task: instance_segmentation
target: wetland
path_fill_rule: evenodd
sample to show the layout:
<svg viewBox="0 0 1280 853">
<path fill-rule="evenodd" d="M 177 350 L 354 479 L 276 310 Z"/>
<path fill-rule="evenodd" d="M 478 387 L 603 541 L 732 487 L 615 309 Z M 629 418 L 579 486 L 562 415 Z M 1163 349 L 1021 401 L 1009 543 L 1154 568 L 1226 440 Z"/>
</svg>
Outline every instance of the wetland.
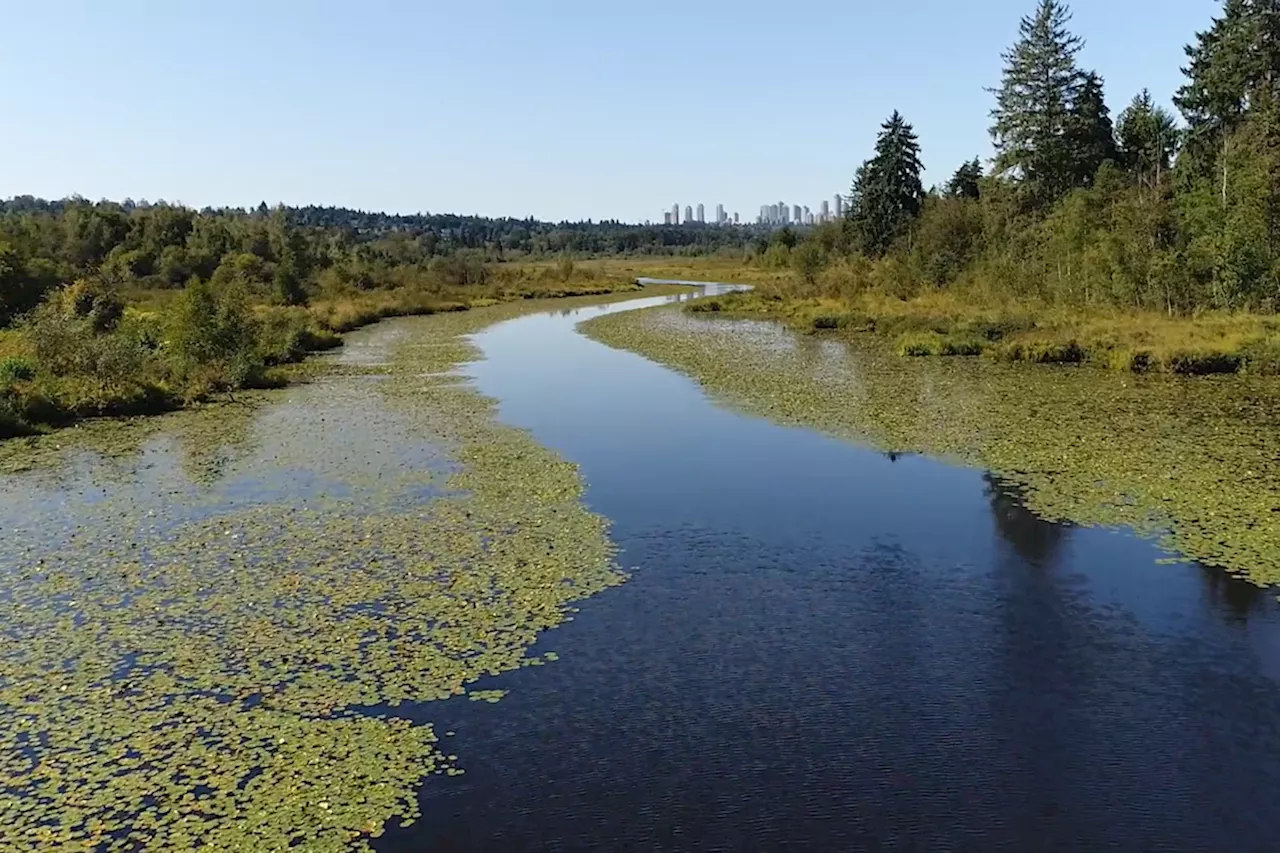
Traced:
<svg viewBox="0 0 1280 853">
<path fill-rule="evenodd" d="M 98 422 L 0 446 L 0 564 L 5 565 L 0 842 L 5 850 L 500 849 L 1269 850 L 1279 826 L 1270 802 L 1280 775 L 1280 636 L 1276 380 L 1262 376 L 1163 378 L 968 360 L 903 359 L 883 345 L 797 334 L 774 322 L 683 313 L 689 292 L 509 304 L 386 322 L 358 331 L 313 367 L 309 383 L 154 418 Z"/>
</svg>

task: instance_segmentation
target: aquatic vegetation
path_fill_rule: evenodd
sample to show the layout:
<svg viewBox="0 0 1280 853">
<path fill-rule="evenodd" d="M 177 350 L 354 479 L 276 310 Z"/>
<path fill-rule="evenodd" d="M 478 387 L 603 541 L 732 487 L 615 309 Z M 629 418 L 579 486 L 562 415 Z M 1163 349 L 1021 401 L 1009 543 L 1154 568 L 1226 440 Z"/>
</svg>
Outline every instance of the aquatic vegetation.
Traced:
<svg viewBox="0 0 1280 853">
<path fill-rule="evenodd" d="M 482 691 L 471 691 L 468 698 L 472 701 L 484 701 L 492 704 L 498 702 L 506 695 L 508 691 L 498 690 L 486 690 Z"/>
<path fill-rule="evenodd" d="M 465 695 L 476 680 L 556 659 L 527 653 L 540 634 L 570 617 L 572 603 L 622 582 L 603 519 L 582 507 L 580 475 L 525 433 L 495 424 L 492 407 L 454 369 L 477 355 L 465 336 L 491 323 L 551 306 L 527 302 L 397 321 L 362 332 L 308 384 L 282 391 L 252 393 L 244 405 L 204 407 L 146 420 L 98 423 L 5 445 L 7 474 L 0 482 L 0 563 L 7 568 L 0 598 L 7 605 L 0 652 L 0 846 L 3 850 L 273 849 L 340 850 L 363 847 L 390 819 L 415 819 L 417 787 L 427 775 L 459 776 L 456 757 L 439 749 L 434 731 L 397 714 L 401 706 Z M 472 692 L 477 701 L 497 702 L 505 690 Z"/>
<path fill-rule="evenodd" d="M 608 315 L 585 323 L 584 331 L 603 343 L 637 352 L 694 378 L 728 403 L 781 422 L 815 428 L 886 450 L 924 452 L 992 470 L 1024 491 L 1028 505 L 1042 517 L 1084 524 L 1127 526 L 1158 538 L 1169 550 L 1227 569 L 1262 585 L 1280 583 L 1280 462 L 1275 439 L 1280 433 L 1280 379 L 1268 376 L 1192 377 L 1123 374 L 1068 367 L 1044 367 L 986 359 L 903 359 L 876 337 L 839 341 L 789 332 L 779 323 L 692 315 L 668 308 Z M 1035 361 L 1073 361 L 1076 354 L 1046 346 Z"/>
</svg>

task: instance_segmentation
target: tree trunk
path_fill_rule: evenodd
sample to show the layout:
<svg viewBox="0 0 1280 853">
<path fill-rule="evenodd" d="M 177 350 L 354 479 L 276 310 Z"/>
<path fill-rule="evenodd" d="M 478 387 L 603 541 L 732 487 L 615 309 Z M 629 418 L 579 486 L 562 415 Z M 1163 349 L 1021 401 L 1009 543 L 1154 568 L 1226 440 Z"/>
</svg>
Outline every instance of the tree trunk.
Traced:
<svg viewBox="0 0 1280 853">
<path fill-rule="evenodd" d="M 1221 193 L 1222 205 L 1225 211 L 1227 204 L 1228 178 L 1228 166 L 1227 162 L 1228 144 L 1228 139 L 1224 130 L 1223 142 L 1222 163 L 1222 180 Z"/>
</svg>

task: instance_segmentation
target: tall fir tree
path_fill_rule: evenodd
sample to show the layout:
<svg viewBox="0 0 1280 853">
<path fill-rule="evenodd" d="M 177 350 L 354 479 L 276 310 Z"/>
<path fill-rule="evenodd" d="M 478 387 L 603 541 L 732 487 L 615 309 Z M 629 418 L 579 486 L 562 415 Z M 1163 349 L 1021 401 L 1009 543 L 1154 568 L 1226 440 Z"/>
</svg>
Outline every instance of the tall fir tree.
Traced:
<svg viewBox="0 0 1280 853">
<path fill-rule="evenodd" d="M 1039 202 L 1051 202 L 1076 183 L 1081 166 L 1080 159 L 1074 155 L 1067 135 L 1072 128 L 1073 111 L 1086 87 L 1087 77 L 1077 66 L 1076 57 L 1083 46 L 1083 40 L 1068 30 L 1071 14 L 1068 7 L 1057 0 L 1041 0 L 1035 14 L 1021 19 L 1018 42 L 1004 54 L 1005 67 L 1000 88 L 993 90 L 998 102 L 991 114 L 993 121 L 991 132 L 996 150 L 996 170 L 1016 176 Z"/>
<path fill-rule="evenodd" d="M 1213 170 L 1214 162 L 1225 158 L 1222 147 L 1230 132 L 1244 120 L 1252 104 L 1265 94 L 1274 99 L 1280 92 L 1280 0 L 1224 0 L 1223 11 L 1208 30 L 1197 33 L 1195 43 L 1184 48 L 1189 62 L 1182 70 L 1188 81 L 1175 93 L 1174 102 L 1188 124 L 1186 169 L 1205 174 Z"/>
<path fill-rule="evenodd" d="M 1280 174 L 1280 0 L 1224 0 L 1222 14 L 1187 47 L 1186 81 L 1173 99 L 1187 122 L 1186 143 L 1177 160 L 1178 202 L 1189 257 L 1198 260 L 1196 275 L 1208 288 L 1212 305 L 1227 308 L 1280 305 L 1280 183 L 1275 176 Z"/>
<path fill-rule="evenodd" d="M 1118 160 L 1113 123 L 1105 99 L 1102 79 L 1097 73 L 1089 72 L 1084 75 L 1082 87 L 1071 107 L 1066 127 L 1065 139 L 1069 155 L 1074 160 L 1073 186 L 1090 186 L 1098 170 L 1104 162 Z"/>
<path fill-rule="evenodd" d="M 920 214 L 925 195 L 920 176 L 922 169 L 918 139 L 912 126 L 896 111 L 883 125 L 875 146 L 875 155 L 859 168 L 852 188 L 849 218 L 857 240 L 862 250 L 872 257 L 882 257 L 905 232 Z"/>
</svg>

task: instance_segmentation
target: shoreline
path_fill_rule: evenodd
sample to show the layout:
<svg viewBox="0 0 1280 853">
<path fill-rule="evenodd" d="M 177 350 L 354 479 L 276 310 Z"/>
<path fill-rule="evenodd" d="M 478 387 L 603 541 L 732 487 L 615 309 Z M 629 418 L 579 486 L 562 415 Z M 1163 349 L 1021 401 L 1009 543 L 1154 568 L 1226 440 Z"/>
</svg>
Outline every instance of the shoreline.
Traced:
<svg viewBox="0 0 1280 853">
<path fill-rule="evenodd" d="M 70 406 L 60 405 L 37 393 L 33 399 L 31 385 L 20 381 L 0 389 L 0 448 L 99 421 L 146 418 L 195 409 L 226 399 L 230 401 L 295 385 L 310 378 L 314 357 L 343 347 L 346 335 L 389 319 L 450 313 L 466 313 L 496 306 L 567 299 L 630 296 L 655 289 L 613 279 L 605 284 L 566 285 L 544 295 L 536 292 L 514 292 L 499 300 L 484 298 L 465 303 L 443 302 L 439 304 L 409 303 L 394 306 L 390 299 L 360 315 L 335 317 L 333 303 L 322 300 L 306 310 L 320 327 L 302 337 L 305 348 L 271 364 L 260 381 L 235 391 L 218 392 L 186 398 L 166 387 L 143 385 L 136 394 L 111 400 L 87 413 Z M 260 322 L 271 309 L 265 306 L 254 306 Z M 36 411 L 41 417 L 32 420 L 22 417 L 24 408 Z"/>
<path fill-rule="evenodd" d="M 902 357 L 981 357 L 997 361 L 1086 366 L 1134 374 L 1159 373 L 1187 376 L 1219 374 L 1280 375 L 1280 317 L 1245 313 L 1213 313 L 1196 316 L 1169 316 L 1149 312 L 1093 311 L 1027 304 L 986 305 L 944 292 L 908 300 L 866 294 L 854 300 L 784 295 L 766 286 L 748 294 L 737 294 L 689 308 L 693 312 L 770 317 L 798 332 L 848 338 L 871 334 L 893 346 Z"/>
</svg>

